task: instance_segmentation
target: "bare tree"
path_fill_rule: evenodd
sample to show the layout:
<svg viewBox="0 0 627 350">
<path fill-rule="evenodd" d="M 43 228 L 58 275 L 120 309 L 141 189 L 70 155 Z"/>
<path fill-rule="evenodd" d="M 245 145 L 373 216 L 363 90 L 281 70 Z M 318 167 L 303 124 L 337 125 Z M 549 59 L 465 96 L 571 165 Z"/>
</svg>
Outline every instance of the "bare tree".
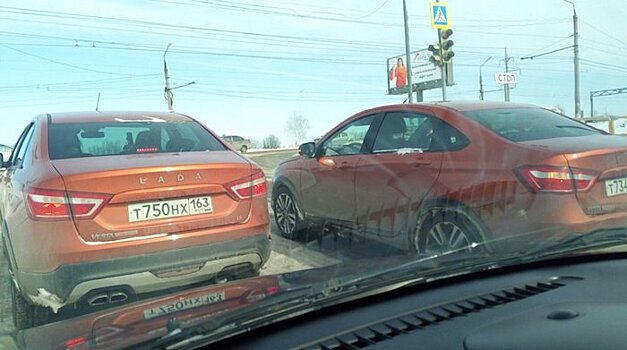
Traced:
<svg viewBox="0 0 627 350">
<path fill-rule="evenodd" d="M 263 142 L 263 148 L 266 149 L 275 148 L 279 148 L 281 145 L 280 141 L 278 137 L 272 134 L 263 139 L 262 144 Z"/>
<path fill-rule="evenodd" d="M 254 148 L 258 149 L 263 147 L 263 144 L 262 139 L 256 138 L 251 140 L 251 147 Z"/>
<path fill-rule="evenodd" d="M 300 113 L 294 112 L 288 119 L 286 125 L 286 132 L 294 141 L 293 145 L 297 146 L 307 138 L 307 133 L 310 128 L 309 120 Z"/>
</svg>

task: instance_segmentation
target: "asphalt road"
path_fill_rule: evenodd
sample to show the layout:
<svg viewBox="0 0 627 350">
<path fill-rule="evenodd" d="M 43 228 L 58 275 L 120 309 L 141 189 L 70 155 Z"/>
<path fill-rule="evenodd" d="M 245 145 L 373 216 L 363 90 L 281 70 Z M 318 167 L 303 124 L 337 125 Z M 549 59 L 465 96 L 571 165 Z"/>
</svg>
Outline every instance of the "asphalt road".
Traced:
<svg viewBox="0 0 627 350">
<path fill-rule="evenodd" d="M 282 161 L 294 156 L 298 154 L 296 149 L 288 149 L 286 150 L 279 150 L 260 153 L 249 153 L 244 155 L 255 162 L 262 168 L 268 179 L 272 178 L 274 170 L 278 165 Z"/>
</svg>

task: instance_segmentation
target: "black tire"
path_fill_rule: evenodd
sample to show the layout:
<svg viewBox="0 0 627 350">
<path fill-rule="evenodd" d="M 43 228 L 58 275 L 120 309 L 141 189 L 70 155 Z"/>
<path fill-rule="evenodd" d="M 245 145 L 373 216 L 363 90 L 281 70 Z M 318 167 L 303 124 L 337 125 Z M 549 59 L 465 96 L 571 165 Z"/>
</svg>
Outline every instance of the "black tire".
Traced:
<svg viewBox="0 0 627 350">
<path fill-rule="evenodd" d="M 49 322 L 53 312 L 48 308 L 46 308 L 29 304 L 17 289 L 12 280 L 11 282 L 11 290 L 13 309 L 13 318 L 15 326 L 18 330 L 23 329 L 40 326 Z"/>
<path fill-rule="evenodd" d="M 53 312 L 48 308 L 38 306 L 30 305 L 18 290 L 13 279 L 13 273 L 9 257 L 8 250 L 6 243 L 3 239 L 1 252 L 6 263 L 9 276 L 9 282 L 11 290 L 12 315 L 15 327 L 19 330 L 34 327 L 48 323 L 50 320 Z"/>
<path fill-rule="evenodd" d="M 242 145 L 240 149 L 241 153 L 247 153 L 248 147 L 246 145 Z"/>
<path fill-rule="evenodd" d="M 274 197 L 273 206 L 274 218 L 281 235 L 287 239 L 296 240 L 301 238 L 303 234 L 305 226 L 300 217 L 300 211 L 294 195 L 286 187 L 281 186 Z"/>
<path fill-rule="evenodd" d="M 488 250 L 485 245 L 486 239 L 486 232 L 479 218 L 461 206 L 445 207 L 433 208 L 422 213 L 419 217 L 418 222 L 410 240 L 412 250 L 421 254 L 431 255 L 455 252 L 463 252 L 472 253 L 483 252 Z"/>
</svg>

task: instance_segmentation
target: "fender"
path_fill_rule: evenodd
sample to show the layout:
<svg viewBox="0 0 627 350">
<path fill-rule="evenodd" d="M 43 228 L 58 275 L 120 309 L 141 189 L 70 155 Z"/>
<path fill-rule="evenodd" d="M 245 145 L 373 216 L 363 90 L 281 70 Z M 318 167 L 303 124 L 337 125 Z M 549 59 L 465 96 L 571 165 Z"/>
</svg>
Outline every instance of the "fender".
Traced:
<svg viewBox="0 0 627 350">
<path fill-rule="evenodd" d="M 2 234 L 2 239 L 3 245 L 7 248 L 5 250 L 10 268 L 12 272 L 11 279 L 15 279 L 17 274 L 16 273 L 17 265 L 8 232 L 8 227 L 5 220 L 2 220 L 0 230 Z"/>
</svg>

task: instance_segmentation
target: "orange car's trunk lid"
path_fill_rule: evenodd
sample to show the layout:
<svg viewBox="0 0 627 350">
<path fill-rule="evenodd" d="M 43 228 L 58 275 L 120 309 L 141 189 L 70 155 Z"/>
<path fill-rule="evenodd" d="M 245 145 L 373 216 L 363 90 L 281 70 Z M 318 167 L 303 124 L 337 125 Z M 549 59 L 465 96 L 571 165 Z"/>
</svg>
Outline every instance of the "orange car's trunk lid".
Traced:
<svg viewBox="0 0 627 350">
<path fill-rule="evenodd" d="M 54 160 L 52 164 L 62 176 L 68 192 L 100 193 L 113 195 L 110 200 L 93 219 L 74 218 L 74 223 L 82 239 L 93 242 L 118 240 L 146 236 L 169 234 L 179 234 L 214 227 L 239 223 L 246 221 L 251 209 L 251 199 L 239 199 L 229 189 L 234 183 L 243 182 L 251 178 L 252 164 L 232 151 L 214 151 L 171 154 L 150 154 Z"/>
<path fill-rule="evenodd" d="M 589 215 L 598 215 L 627 210 L 627 137 L 611 135 L 592 135 L 583 137 L 561 138 L 526 142 L 527 145 L 539 144 L 543 147 L 563 154 L 571 168 L 591 170 L 598 172 L 598 177 L 590 189 L 576 194 L 580 204 L 585 213 Z"/>
</svg>

